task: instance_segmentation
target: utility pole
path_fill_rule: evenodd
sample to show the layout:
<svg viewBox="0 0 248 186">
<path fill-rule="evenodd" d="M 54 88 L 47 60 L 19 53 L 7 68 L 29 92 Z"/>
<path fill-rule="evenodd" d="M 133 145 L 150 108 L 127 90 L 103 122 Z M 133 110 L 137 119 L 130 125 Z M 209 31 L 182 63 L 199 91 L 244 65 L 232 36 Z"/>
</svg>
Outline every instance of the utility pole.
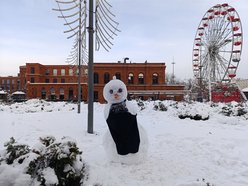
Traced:
<svg viewBox="0 0 248 186">
<path fill-rule="evenodd" d="M 93 37 L 94 31 L 93 27 L 94 21 L 93 13 L 94 14 L 93 10 L 94 4 L 93 0 L 89 0 L 89 25 L 87 29 L 88 29 L 89 37 L 89 41 L 88 45 L 89 49 L 89 53 L 88 70 L 88 133 L 93 133 L 93 113 L 94 95 L 94 90 L 93 73 L 93 68 L 94 54 L 93 55 L 94 48 L 94 44 L 93 46 L 94 39 Z"/>
</svg>

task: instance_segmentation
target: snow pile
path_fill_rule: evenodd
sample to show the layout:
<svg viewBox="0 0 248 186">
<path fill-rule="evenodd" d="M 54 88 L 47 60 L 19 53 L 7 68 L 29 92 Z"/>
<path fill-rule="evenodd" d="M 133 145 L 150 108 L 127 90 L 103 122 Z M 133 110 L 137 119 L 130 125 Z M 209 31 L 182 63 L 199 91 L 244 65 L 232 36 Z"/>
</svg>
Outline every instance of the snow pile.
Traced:
<svg viewBox="0 0 248 186">
<path fill-rule="evenodd" d="M 64 102 L 59 102 L 55 103 L 37 99 L 33 99 L 26 101 L 26 102 L 14 103 L 10 105 L 0 104 L 0 111 L 4 111 L 16 113 L 27 113 L 44 112 L 48 112 L 67 111 L 71 111 L 75 109 L 76 109 L 76 105 L 72 103 Z"/>
</svg>

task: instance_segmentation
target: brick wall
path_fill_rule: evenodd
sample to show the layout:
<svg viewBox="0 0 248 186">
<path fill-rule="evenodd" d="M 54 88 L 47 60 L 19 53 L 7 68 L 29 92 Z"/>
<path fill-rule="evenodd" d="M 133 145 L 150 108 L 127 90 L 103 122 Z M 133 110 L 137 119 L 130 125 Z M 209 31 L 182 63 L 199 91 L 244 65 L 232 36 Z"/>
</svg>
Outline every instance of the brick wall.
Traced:
<svg viewBox="0 0 248 186">
<path fill-rule="evenodd" d="M 166 67 L 165 63 L 119 63 L 94 63 L 94 97 L 95 101 L 104 102 L 103 93 L 103 88 L 105 84 L 115 76 L 123 81 L 127 86 L 129 96 L 133 98 L 152 99 L 173 99 L 179 101 L 183 99 L 184 91 L 184 86 L 180 85 L 172 86 L 167 86 L 165 78 L 165 73 Z M 39 63 L 26 63 L 26 65 L 20 67 L 20 72 L 18 77 L 12 77 L 16 82 L 19 78 L 19 89 L 25 92 L 28 99 L 37 98 L 51 100 L 77 100 L 78 90 L 78 83 L 77 68 L 67 65 L 43 65 Z M 87 66 L 82 66 L 81 73 L 81 90 L 82 94 L 81 98 L 83 101 L 87 101 L 88 90 L 87 81 Z M 0 81 L 4 80 L 8 77 L 0 77 Z M 17 90 L 16 85 L 12 90 Z"/>
</svg>

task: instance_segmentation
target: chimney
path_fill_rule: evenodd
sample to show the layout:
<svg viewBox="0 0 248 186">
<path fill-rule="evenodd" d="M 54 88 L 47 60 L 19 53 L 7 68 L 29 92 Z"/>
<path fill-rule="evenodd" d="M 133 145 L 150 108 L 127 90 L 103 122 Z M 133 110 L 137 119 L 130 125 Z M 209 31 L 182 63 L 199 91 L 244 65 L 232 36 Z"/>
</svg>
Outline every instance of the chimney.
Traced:
<svg viewBox="0 0 248 186">
<path fill-rule="evenodd" d="M 128 60 L 130 59 L 127 57 L 124 58 L 124 62 L 125 64 L 127 59 Z"/>
</svg>

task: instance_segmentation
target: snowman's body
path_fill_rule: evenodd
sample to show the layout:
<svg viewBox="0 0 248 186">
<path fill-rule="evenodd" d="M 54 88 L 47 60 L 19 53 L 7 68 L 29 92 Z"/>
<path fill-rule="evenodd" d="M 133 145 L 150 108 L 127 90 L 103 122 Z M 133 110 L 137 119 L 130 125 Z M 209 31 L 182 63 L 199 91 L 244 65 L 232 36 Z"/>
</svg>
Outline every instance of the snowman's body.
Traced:
<svg viewBox="0 0 248 186">
<path fill-rule="evenodd" d="M 116 79 L 112 79 L 109 83 L 105 85 L 103 93 L 106 100 L 108 102 L 105 107 L 104 112 L 105 119 L 108 125 L 109 130 L 107 132 L 104 137 L 104 144 L 105 150 L 109 159 L 114 162 L 129 163 L 138 163 L 144 160 L 145 156 L 146 158 L 148 144 L 147 135 L 144 129 L 138 124 L 137 119 L 137 110 L 139 109 L 130 102 L 126 100 L 127 94 L 127 90 L 125 84 L 121 81 Z"/>
</svg>

